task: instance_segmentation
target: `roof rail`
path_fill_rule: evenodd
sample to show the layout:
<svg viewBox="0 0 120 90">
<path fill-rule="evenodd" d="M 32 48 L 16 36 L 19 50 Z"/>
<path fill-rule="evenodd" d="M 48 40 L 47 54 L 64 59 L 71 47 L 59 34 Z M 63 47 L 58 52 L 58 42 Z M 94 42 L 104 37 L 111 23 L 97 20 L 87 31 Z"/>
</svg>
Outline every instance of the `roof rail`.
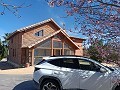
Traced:
<svg viewBox="0 0 120 90">
<path fill-rule="evenodd" d="M 75 57 L 79 57 L 90 58 L 88 57 L 76 55 L 54 55 L 49 57 L 59 57 L 66 56 Z"/>
</svg>

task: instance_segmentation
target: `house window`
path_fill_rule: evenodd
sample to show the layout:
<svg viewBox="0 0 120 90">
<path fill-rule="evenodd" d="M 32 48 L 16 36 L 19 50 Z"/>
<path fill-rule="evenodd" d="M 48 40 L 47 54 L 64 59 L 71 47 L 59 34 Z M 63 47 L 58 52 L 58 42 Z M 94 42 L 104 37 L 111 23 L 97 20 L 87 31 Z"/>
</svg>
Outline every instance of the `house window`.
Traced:
<svg viewBox="0 0 120 90">
<path fill-rule="evenodd" d="M 74 55 L 75 54 L 73 49 L 72 48 L 72 47 L 65 43 L 64 46 L 64 55 Z"/>
<path fill-rule="evenodd" d="M 43 41 L 39 46 L 39 47 L 46 48 L 51 48 L 51 40 L 50 39 Z"/>
<path fill-rule="evenodd" d="M 41 30 L 37 32 L 36 31 L 35 36 L 43 36 L 43 30 Z"/>
<path fill-rule="evenodd" d="M 51 54 L 51 49 L 46 49 L 42 48 L 44 49 L 40 48 L 36 48 L 35 51 L 34 55 L 36 56 L 34 57 L 45 56 L 50 56 Z"/>
<path fill-rule="evenodd" d="M 61 48 L 62 50 L 62 42 L 58 41 L 54 41 L 53 43 L 53 47 L 56 48 Z"/>
</svg>

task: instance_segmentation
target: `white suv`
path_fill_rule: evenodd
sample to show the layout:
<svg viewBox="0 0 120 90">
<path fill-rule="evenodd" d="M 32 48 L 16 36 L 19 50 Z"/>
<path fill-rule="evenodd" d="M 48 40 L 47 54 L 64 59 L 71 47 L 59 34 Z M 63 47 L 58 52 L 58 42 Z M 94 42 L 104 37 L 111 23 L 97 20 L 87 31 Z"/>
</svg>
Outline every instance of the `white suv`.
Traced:
<svg viewBox="0 0 120 90">
<path fill-rule="evenodd" d="M 119 83 L 120 77 L 119 79 L 120 74 L 119 70 L 117 68 L 115 69 L 108 67 L 105 66 L 95 61 L 84 57 L 74 56 L 59 56 L 55 57 L 49 57 L 42 61 L 38 64 L 35 67 L 34 75 L 33 76 L 33 80 L 40 90 L 64 90 L 62 89 L 69 90 L 120 90 L 120 86 Z"/>
</svg>

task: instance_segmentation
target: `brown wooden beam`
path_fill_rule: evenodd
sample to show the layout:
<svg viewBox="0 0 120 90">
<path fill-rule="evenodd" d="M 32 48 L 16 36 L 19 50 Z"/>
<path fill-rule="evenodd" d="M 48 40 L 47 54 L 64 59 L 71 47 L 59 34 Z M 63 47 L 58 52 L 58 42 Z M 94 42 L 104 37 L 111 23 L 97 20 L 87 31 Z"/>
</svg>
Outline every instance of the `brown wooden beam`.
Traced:
<svg viewBox="0 0 120 90">
<path fill-rule="evenodd" d="M 53 38 L 51 38 L 51 56 L 53 56 Z"/>
<path fill-rule="evenodd" d="M 32 49 L 32 56 L 31 65 L 34 65 L 34 49 Z"/>
<path fill-rule="evenodd" d="M 64 40 L 62 43 L 62 55 L 64 55 Z"/>
</svg>

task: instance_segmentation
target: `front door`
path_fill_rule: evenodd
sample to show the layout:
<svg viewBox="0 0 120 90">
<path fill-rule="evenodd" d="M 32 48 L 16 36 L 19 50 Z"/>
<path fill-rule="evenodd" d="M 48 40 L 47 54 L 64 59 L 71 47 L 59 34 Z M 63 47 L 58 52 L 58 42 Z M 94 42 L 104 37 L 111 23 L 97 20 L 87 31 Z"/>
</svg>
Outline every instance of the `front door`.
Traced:
<svg viewBox="0 0 120 90">
<path fill-rule="evenodd" d="M 84 60 L 79 59 L 79 64 L 80 68 L 79 72 L 80 82 L 80 89 L 85 90 L 110 90 L 110 76 L 108 72 L 104 73 L 100 72 L 100 71 L 101 66 L 99 65 L 97 65 L 90 61 Z"/>
</svg>

